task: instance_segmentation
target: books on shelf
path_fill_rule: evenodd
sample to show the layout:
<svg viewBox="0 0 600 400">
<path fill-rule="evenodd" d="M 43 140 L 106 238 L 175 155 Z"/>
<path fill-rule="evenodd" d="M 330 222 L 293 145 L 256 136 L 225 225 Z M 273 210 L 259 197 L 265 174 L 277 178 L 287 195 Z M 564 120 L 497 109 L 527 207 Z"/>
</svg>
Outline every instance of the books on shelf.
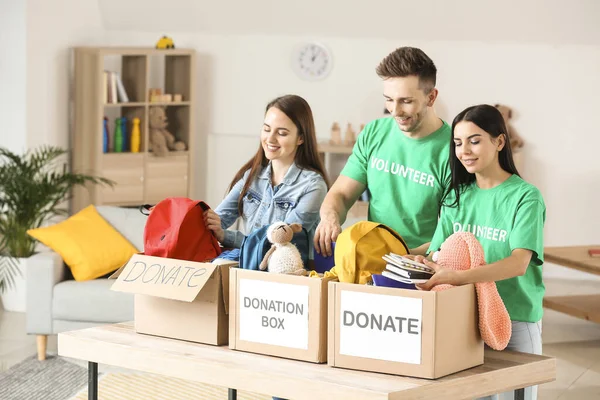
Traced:
<svg viewBox="0 0 600 400">
<path fill-rule="evenodd" d="M 126 91 L 119 73 L 113 71 L 109 71 L 105 70 L 103 76 L 103 88 L 104 104 L 110 104 L 125 103 L 129 102 L 129 98 Z"/>
</svg>

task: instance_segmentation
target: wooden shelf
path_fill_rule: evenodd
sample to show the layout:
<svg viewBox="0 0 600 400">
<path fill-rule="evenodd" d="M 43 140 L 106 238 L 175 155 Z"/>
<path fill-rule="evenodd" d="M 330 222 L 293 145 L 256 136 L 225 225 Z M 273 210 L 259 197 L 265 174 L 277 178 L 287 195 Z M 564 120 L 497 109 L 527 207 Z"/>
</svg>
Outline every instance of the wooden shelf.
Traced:
<svg viewBox="0 0 600 400">
<path fill-rule="evenodd" d="M 111 157 L 140 157 L 140 158 L 144 156 L 144 152 L 143 151 L 137 152 L 123 151 L 125 152 L 112 152 L 102 153 L 102 156 L 110 158 Z"/>
<path fill-rule="evenodd" d="M 133 206 L 146 203 L 154 203 L 168 197 L 190 197 L 196 171 L 191 168 L 195 138 L 196 134 L 193 108 L 195 107 L 195 51 L 191 49 L 178 49 L 160 50 L 152 48 L 103 47 L 75 47 L 74 52 L 74 85 L 73 108 L 74 121 L 71 137 L 73 154 L 72 169 L 111 179 L 116 184 L 112 187 L 96 185 L 83 188 L 78 187 L 73 190 L 71 212 L 76 212 L 91 204 L 99 205 L 106 204 L 122 206 Z M 164 157 L 157 157 L 150 152 L 149 117 L 153 106 L 166 106 L 167 130 L 186 144 L 188 150 L 180 152 L 171 151 Z M 103 153 L 103 120 L 106 116 L 109 120 L 109 133 L 112 139 L 116 118 L 124 117 L 127 122 L 127 135 L 131 131 L 133 118 L 140 118 L 140 152 Z M 104 74 L 106 70 L 118 73 L 131 102 L 105 103 L 106 83 Z M 185 101 L 172 102 L 150 102 L 148 95 L 153 76 L 158 79 L 158 74 L 163 75 L 159 82 L 163 82 L 161 88 L 163 93 L 180 94 Z"/>
<path fill-rule="evenodd" d="M 104 103 L 104 107 L 110 108 L 123 107 L 134 107 L 157 106 L 188 106 L 192 104 L 186 100 L 181 102 L 138 102 L 116 103 Z"/>
<path fill-rule="evenodd" d="M 121 47 L 117 46 L 99 47 L 87 47 L 83 46 L 76 49 L 82 52 L 88 52 L 103 55 L 101 56 L 113 55 L 132 56 L 130 55 L 151 56 L 159 55 L 166 56 L 173 56 L 190 55 L 195 53 L 194 49 L 179 48 L 171 49 L 158 49 L 151 47 Z"/>
<path fill-rule="evenodd" d="M 545 297 L 543 301 L 543 307 L 560 312 L 579 318 L 598 323 L 600 323 L 600 294 L 594 295 L 563 296 L 551 297 Z"/>
<path fill-rule="evenodd" d="M 593 258 L 588 254 L 588 250 L 592 248 L 598 248 L 598 245 L 589 245 L 587 246 L 547 247 L 544 250 L 544 257 L 545 261 L 569 268 L 600 276 L 600 258 Z M 600 324 L 600 294 L 594 294 L 592 295 L 562 296 L 558 297 L 545 297 L 543 301 L 543 307 L 567 314 L 576 317 L 595 322 Z"/>
<path fill-rule="evenodd" d="M 152 106 L 189 106 L 191 103 L 187 101 L 184 101 L 180 102 L 150 102 L 146 103 L 147 105 Z"/>
<path fill-rule="evenodd" d="M 344 154 L 348 155 L 352 153 L 353 145 L 333 145 L 328 142 L 322 142 L 318 144 L 318 152 L 322 153 L 339 154 Z"/>
<path fill-rule="evenodd" d="M 600 275 L 600 258 L 593 258 L 588 254 L 588 250 L 592 248 L 600 248 L 600 245 L 591 245 L 587 246 L 550 247 L 544 248 L 544 255 L 545 261 L 592 274 Z"/>
<path fill-rule="evenodd" d="M 147 152 L 148 156 L 158 158 L 164 159 L 167 158 L 181 157 L 185 157 L 189 155 L 189 150 L 184 150 L 186 151 L 170 151 L 166 156 L 162 157 L 158 157 L 154 155 L 152 151 Z"/>
<path fill-rule="evenodd" d="M 147 104 L 143 102 L 128 102 L 126 103 L 106 103 L 105 102 L 104 107 L 110 108 L 123 107 L 143 107 Z"/>
</svg>

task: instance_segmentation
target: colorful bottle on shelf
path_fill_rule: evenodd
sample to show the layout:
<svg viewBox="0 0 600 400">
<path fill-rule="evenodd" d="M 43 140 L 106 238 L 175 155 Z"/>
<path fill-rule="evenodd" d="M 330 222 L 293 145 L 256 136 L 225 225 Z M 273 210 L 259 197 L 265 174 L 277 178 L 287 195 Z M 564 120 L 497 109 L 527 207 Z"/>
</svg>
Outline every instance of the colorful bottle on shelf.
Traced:
<svg viewBox="0 0 600 400">
<path fill-rule="evenodd" d="M 123 137 L 121 129 L 121 118 L 116 118 L 115 120 L 114 141 L 114 152 L 122 152 L 123 150 Z"/>
<path fill-rule="evenodd" d="M 108 123 L 108 118 L 104 116 L 103 121 L 103 153 L 108 153 L 109 151 L 109 142 Z"/>
<path fill-rule="evenodd" d="M 131 133 L 130 147 L 130 151 L 133 153 L 138 153 L 140 150 L 140 140 L 141 136 L 140 131 L 140 119 L 136 117 L 134 118 L 133 119 L 133 125 Z"/>
<path fill-rule="evenodd" d="M 123 141 L 122 146 L 122 152 L 126 152 L 130 151 L 129 147 L 130 139 L 129 141 L 129 136 L 127 133 L 127 118 L 122 116 L 121 121 L 121 128 Z"/>
</svg>

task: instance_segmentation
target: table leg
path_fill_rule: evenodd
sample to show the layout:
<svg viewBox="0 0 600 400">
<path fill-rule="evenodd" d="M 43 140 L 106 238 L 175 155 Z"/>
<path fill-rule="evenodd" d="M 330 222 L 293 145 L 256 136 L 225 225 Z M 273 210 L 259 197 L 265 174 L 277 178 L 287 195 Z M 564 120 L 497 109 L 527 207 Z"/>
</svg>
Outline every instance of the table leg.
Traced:
<svg viewBox="0 0 600 400">
<path fill-rule="evenodd" d="M 525 394 L 525 389 L 523 388 L 520 389 L 516 389 L 515 391 L 514 400 L 524 400 L 525 398 L 524 392 Z"/>
<path fill-rule="evenodd" d="M 88 400 L 98 400 L 98 364 L 94 362 L 88 362 Z"/>
<path fill-rule="evenodd" d="M 228 400 L 237 400 L 237 391 L 238 390 L 229 388 L 228 391 Z"/>
</svg>

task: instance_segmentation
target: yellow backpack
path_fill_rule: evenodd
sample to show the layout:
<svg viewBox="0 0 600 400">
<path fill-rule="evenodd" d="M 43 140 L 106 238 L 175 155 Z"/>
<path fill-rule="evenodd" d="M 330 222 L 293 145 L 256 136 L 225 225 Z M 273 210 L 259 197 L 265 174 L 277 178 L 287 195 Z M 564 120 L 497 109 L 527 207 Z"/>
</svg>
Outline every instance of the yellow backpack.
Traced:
<svg viewBox="0 0 600 400">
<path fill-rule="evenodd" d="M 325 276 L 337 276 L 340 282 L 364 284 L 368 283 L 372 280 L 371 275 L 380 273 L 385 270 L 386 262 L 381 257 L 391 252 L 400 255 L 405 255 L 409 253 L 409 249 L 402 237 L 392 229 L 384 224 L 368 221 L 360 221 L 343 230 L 337 238 L 334 255 L 335 266 Z"/>
</svg>

